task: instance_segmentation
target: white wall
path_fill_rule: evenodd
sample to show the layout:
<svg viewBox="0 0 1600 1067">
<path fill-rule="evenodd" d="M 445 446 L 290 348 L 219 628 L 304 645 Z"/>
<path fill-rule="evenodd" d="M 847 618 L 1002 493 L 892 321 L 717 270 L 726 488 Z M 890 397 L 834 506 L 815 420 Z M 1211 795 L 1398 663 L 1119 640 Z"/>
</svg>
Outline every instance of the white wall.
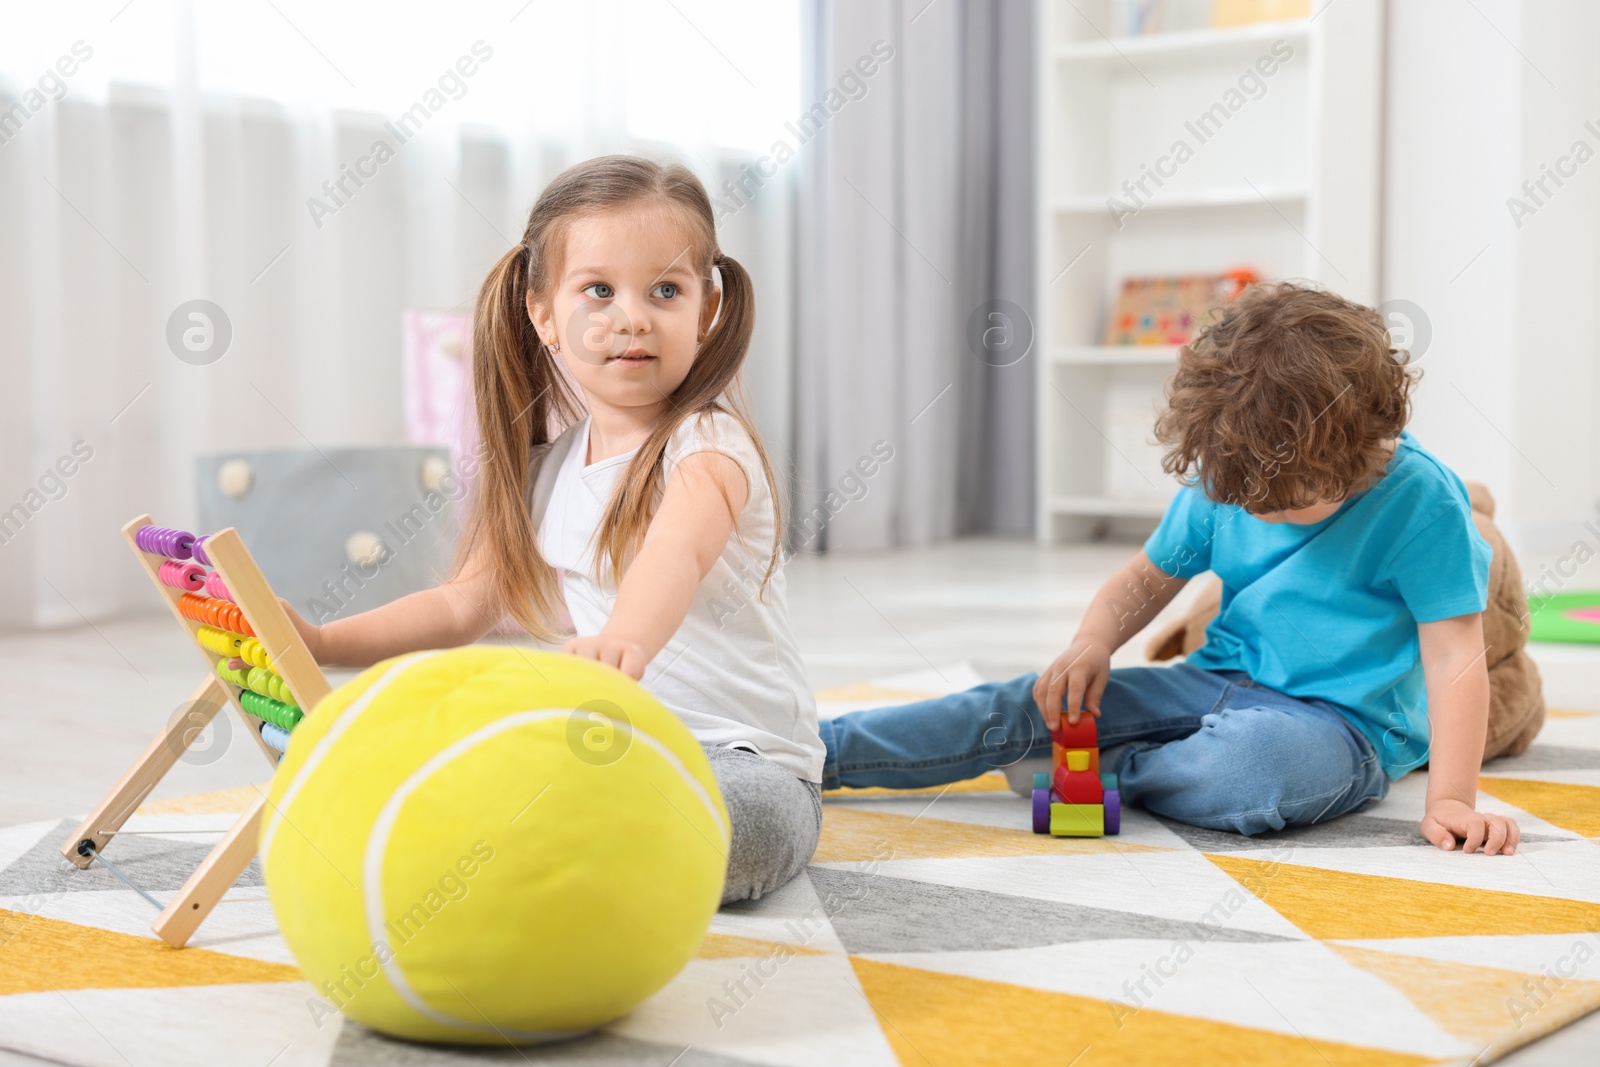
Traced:
<svg viewBox="0 0 1600 1067">
<path fill-rule="evenodd" d="M 1582 527 L 1596 513 L 1599 404 L 1595 364 L 1600 341 L 1595 304 L 1600 276 L 1600 81 L 1591 53 L 1600 39 L 1600 6 L 1586 0 L 1510 0 L 1472 5 L 1449 0 L 1390 0 L 1388 26 L 1383 288 L 1385 300 L 1406 299 L 1422 307 L 1433 327 L 1412 428 L 1422 442 L 1465 478 L 1486 482 L 1499 502 L 1498 520 L 1529 573 L 1538 561 L 1584 537 L 1600 549 L 1600 540 Z M 1555 166 L 1580 138 L 1597 154 L 1542 203 L 1517 226 L 1506 203 L 1545 164 Z"/>
</svg>

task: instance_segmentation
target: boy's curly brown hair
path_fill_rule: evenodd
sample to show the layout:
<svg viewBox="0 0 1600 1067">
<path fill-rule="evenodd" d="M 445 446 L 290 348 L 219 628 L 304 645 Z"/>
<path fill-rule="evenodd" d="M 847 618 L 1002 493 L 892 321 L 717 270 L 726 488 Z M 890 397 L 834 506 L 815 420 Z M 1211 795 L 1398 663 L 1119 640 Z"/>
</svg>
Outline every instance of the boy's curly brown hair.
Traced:
<svg viewBox="0 0 1600 1067">
<path fill-rule="evenodd" d="M 1420 373 L 1403 350 L 1394 349 L 1385 323 L 1376 311 L 1320 289 L 1293 283 L 1257 284 L 1244 290 L 1215 322 L 1180 350 L 1177 370 L 1166 386 L 1166 406 L 1155 421 L 1155 435 L 1165 448 L 1162 469 L 1200 487 L 1210 499 L 1262 514 L 1340 500 L 1379 479 L 1391 453 L 1385 442 L 1398 437 L 1411 415 L 1411 395 Z"/>
</svg>

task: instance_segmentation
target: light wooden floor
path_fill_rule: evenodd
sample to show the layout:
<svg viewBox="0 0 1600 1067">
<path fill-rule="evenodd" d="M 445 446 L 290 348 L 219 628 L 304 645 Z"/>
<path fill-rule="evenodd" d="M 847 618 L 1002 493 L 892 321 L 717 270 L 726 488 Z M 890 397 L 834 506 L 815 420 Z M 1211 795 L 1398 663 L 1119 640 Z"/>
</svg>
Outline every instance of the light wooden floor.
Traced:
<svg viewBox="0 0 1600 1067">
<path fill-rule="evenodd" d="M 1108 573 L 1132 554 L 1136 545 L 1099 545 L 1049 549 L 1021 541 L 961 541 L 921 550 L 795 560 L 786 568 L 791 616 L 816 689 L 882 675 L 970 661 L 987 678 L 1001 678 L 1043 667 L 1068 642 L 1085 605 Z M 0 676 L 6 680 L 0 724 L 0 825 L 81 813 L 93 805 L 202 677 L 203 664 L 152 596 L 152 614 L 72 630 L 0 634 Z M 1600 647 L 1534 645 L 1552 706 L 1600 707 Z M 181 762 L 157 790 L 156 797 L 230 787 L 266 779 L 269 771 L 254 744 L 228 743 L 212 759 Z M 1600 1014 L 1501 1061 L 1519 1067 L 1589 1067 L 1600 1044 Z M 1113 661 L 1119 665 L 1143 662 L 1143 638 L 1135 638 Z M 0 1052 L 0 1067 L 41 1062 Z M 1183 609 L 1188 591 L 1168 611 Z M 335 684 L 350 674 L 331 671 Z"/>
</svg>

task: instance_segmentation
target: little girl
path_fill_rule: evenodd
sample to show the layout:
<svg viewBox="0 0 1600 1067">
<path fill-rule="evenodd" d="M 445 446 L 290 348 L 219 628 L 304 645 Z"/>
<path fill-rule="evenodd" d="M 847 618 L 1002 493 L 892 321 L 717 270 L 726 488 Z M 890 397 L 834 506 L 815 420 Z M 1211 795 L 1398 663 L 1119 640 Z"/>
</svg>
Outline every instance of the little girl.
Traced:
<svg viewBox="0 0 1600 1067">
<path fill-rule="evenodd" d="M 740 375 L 755 318 L 751 282 L 741 265 L 718 251 L 710 200 L 689 169 L 626 156 L 604 156 L 576 165 L 552 180 L 531 211 L 521 242 L 497 262 L 480 290 L 474 321 L 474 398 L 485 454 L 453 573 L 442 585 L 318 628 L 290 612 L 319 663 L 362 667 L 409 651 L 465 645 L 482 637 L 508 612 L 534 638 L 551 639 L 563 598 L 577 630 L 561 651 L 612 665 L 636 679 L 684 721 L 705 748 L 731 816 L 732 838 L 723 903 L 762 896 L 793 878 L 814 854 L 822 822 L 819 789 L 824 755 L 813 697 L 787 620 L 783 573 L 778 569 L 780 515 L 774 472 L 741 401 Z"/>
</svg>

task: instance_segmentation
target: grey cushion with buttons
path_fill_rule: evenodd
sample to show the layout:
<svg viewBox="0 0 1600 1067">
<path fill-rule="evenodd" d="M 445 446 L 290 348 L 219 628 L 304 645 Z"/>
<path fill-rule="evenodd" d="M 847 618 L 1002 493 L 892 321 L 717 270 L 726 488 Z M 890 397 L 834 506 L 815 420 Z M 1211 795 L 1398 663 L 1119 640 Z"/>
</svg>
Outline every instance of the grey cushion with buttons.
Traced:
<svg viewBox="0 0 1600 1067">
<path fill-rule="evenodd" d="M 227 452 L 201 456 L 196 459 L 199 534 L 235 526 L 273 589 L 313 623 L 362 612 L 433 585 L 448 573 L 458 532 L 463 487 L 443 447 L 396 446 L 392 447 Z"/>
</svg>

